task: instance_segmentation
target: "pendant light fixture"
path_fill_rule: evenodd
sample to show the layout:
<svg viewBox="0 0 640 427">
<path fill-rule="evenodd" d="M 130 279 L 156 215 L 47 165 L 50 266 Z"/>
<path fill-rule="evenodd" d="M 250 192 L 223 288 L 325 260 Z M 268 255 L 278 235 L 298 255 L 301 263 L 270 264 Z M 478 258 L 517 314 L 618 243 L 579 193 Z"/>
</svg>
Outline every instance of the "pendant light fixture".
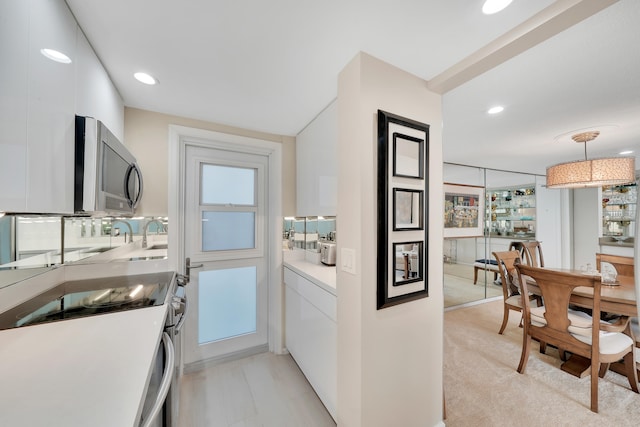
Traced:
<svg viewBox="0 0 640 427">
<path fill-rule="evenodd" d="M 606 185 L 619 185 L 629 183 L 635 181 L 635 157 L 617 157 L 588 159 L 587 154 L 586 143 L 595 139 L 601 133 L 598 131 L 590 131 L 576 134 L 571 137 L 575 142 L 584 144 L 585 156 L 585 160 L 562 163 L 548 167 L 546 171 L 546 188 L 573 188 L 596 187 Z"/>
</svg>

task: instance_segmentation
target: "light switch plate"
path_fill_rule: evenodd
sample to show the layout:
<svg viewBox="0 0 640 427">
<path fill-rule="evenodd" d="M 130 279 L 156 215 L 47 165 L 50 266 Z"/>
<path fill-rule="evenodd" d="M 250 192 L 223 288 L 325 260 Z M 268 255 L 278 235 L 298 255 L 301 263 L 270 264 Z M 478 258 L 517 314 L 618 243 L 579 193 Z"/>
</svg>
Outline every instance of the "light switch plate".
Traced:
<svg viewBox="0 0 640 427">
<path fill-rule="evenodd" d="M 347 248 L 341 248 L 341 267 L 343 271 L 356 275 L 356 262 L 355 249 Z"/>
</svg>

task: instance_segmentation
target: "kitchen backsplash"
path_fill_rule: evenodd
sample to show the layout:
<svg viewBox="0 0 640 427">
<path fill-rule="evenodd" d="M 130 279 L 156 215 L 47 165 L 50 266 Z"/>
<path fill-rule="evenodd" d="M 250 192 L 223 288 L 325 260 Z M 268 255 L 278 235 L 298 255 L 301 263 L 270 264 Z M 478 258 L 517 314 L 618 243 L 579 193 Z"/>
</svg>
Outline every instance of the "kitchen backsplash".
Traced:
<svg viewBox="0 0 640 427">
<path fill-rule="evenodd" d="M 35 257 L 43 254 L 61 252 L 63 248 L 65 253 L 91 248 L 96 248 L 102 251 L 117 247 L 129 242 L 142 239 L 145 225 L 148 224 L 147 234 L 167 233 L 168 228 L 167 217 L 102 218 L 70 217 L 35 215 L 6 215 L 0 219 L 0 268 L 30 267 L 28 259 L 33 257 L 36 266 L 42 266 L 40 259 Z M 51 258 L 53 265 L 61 258 Z"/>
</svg>

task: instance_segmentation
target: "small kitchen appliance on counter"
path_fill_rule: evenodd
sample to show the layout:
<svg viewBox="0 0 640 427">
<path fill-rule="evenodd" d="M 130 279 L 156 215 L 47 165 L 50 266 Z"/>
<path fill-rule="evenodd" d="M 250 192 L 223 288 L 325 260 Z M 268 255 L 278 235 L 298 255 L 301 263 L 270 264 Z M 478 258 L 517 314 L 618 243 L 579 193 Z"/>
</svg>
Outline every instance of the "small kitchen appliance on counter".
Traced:
<svg viewBox="0 0 640 427">
<path fill-rule="evenodd" d="M 336 262 L 336 243 L 332 242 L 321 242 L 320 245 L 321 263 L 325 265 L 331 266 L 335 266 Z"/>
</svg>

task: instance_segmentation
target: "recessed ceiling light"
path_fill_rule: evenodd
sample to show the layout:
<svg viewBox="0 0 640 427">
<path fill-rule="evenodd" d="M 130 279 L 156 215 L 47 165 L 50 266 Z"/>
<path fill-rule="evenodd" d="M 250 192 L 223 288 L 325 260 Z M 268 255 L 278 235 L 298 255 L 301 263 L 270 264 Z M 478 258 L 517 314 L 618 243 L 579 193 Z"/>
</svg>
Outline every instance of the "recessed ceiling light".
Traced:
<svg viewBox="0 0 640 427">
<path fill-rule="evenodd" d="M 142 72 L 138 72 L 134 74 L 134 77 L 139 81 L 145 84 L 150 85 L 154 85 L 158 83 L 158 81 L 152 76 L 146 73 Z"/>
<path fill-rule="evenodd" d="M 50 59 L 57 62 L 61 63 L 68 64 L 72 62 L 70 58 L 66 55 L 63 53 L 56 50 L 47 48 L 44 48 L 40 50 L 41 54 Z"/>
<path fill-rule="evenodd" d="M 618 154 L 622 155 L 626 155 L 631 154 L 634 152 L 631 150 L 625 150 L 627 151 L 623 151 Z"/>
<path fill-rule="evenodd" d="M 504 109 L 504 107 L 500 106 L 495 106 L 491 108 L 486 112 L 489 114 L 496 114 L 502 112 Z"/>
<path fill-rule="evenodd" d="M 502 10 L 508 6 L 513 0 L 486 0 L 482 8 L 483 13 L 488 15 L 496 13 Z"/>
</svg>

